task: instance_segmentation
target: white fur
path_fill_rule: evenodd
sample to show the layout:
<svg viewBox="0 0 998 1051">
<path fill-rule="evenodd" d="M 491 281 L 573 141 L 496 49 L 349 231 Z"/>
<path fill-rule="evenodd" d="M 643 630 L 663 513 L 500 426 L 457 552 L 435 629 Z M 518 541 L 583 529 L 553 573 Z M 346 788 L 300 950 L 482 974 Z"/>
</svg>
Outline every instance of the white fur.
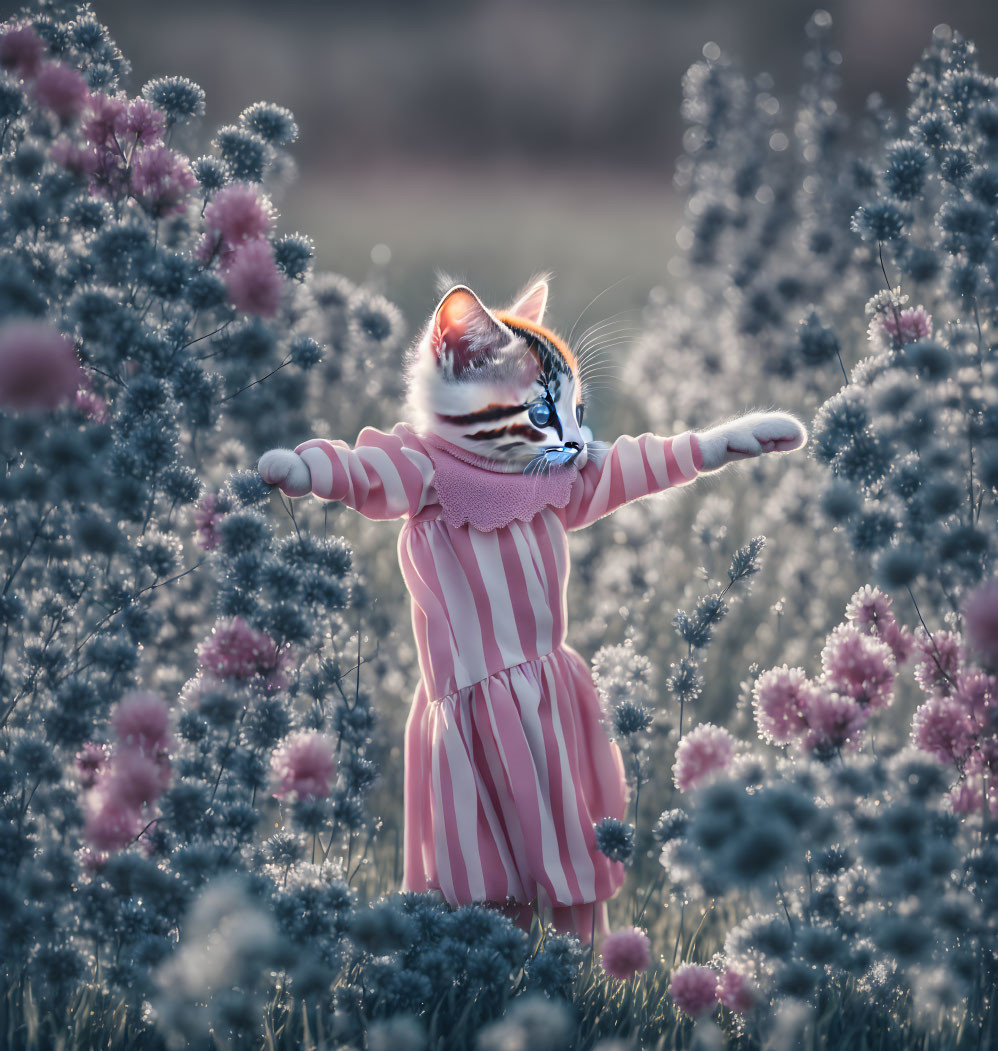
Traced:
<svg viewBox="0 0 998 1051">
<path fill-rule="evenodd" d="M 576 383 L 562 383 L 556 408 L 564 431 L 560 439 L 554 427 L 540 428 L 548 440 L 536 443 L 524 442 L 516 449 L 500 449 L 517 438 L 505 435 L 489 440 L 467 440 L 468 426 L 450 424 L 440 416 L 466 416 L 492 405 L 527 405 L 543 397 L 546 389 L 538 380 L 536 362 L 526 343 L 498 320 L 466 286 L 457 286 L 445 295 L 424 330 L 408 362 L 408 413 L 419 432 L 435 434 L 470 452 L 502 463 L 511 471 L 519 471 L 545 450 L 562 448 L 563 442 L 577 442 L 581 450 L 575 461 L 579 468 L 587 461 L 586 445 L 575 416 Z M 481 352 L 478 361 L 456 374 L 439 323 L 443 307 L 454 292 L 468 297 L 469 307 L 463 331 L 470 337 L 471 347 Z M 546 307 L 548 286 L 542 275 L 530 281 L 507 312 L 539 325 Z M 479 424 L 474 430 L 498 429 L 513 424 L 526 424 L 527 414 L 525 409 L 521 414 Z"/>
<path fill-rule="evenodd" d="M 463 437 L 468 427 L 451 425 L 439 419 L 440 415 L 468 415 L 490 404 L 517 404 L 526 401 L 536 369 L 525 344 L 495 318 L 474 296 L 477 308 L 467 324 L 472 347 L 482 351 L 480 362 L 455 375 L 452 358 L 445 343 L 441 346 L 438 325 L 439 305 L 428 323 L 409 361 L 408 374 L 408 412 L 420 433 L 433 433 L 477 454 L 488 455 L 489 451 L 479 443 L 469 443 Z"/>
<path fill-rule="evenodd" d="M 785 413 L 768 412 L 749 414 L 726 422 L 697 435 L 703 459 L 703 471 L 717 470 L 736 460 L 754 457 L 773 451 L 786 452 L 799 448 L 805 444 L 807 437 L 806 429 L 795 417 Z"/>
<path fill-rule="evenodd" d="M 261 457 L 258 464 L 258 471 L 266 484 L 279 486 L 286 495 L 293 497 L 308 495 L 313 490 L 310 469 L 301 456 L 291 450 L 278 448 L 265 452 Z"/>
</svg>

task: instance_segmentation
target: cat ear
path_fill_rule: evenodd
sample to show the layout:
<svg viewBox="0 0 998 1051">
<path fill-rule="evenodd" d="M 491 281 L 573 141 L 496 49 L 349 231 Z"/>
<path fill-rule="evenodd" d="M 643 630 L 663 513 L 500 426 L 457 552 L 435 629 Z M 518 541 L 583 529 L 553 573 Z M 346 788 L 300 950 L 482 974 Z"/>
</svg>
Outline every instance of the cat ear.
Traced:
<svg viewBox="0 0 998 1051">
<path fill-rule="evenodd" d="M 458 375 L 476 360 L 508 344 L 513 335 L 495 319 L 472 291 L 465 286 L 457 285 L 446 294 L 436 309 L 433 320 L 430 343 L 439 364 L 444 364 L 449 360 L 452 364 L 454 374 Z"/>
<path fill-rule="evenodd" d="M 515 303 L 509 308 L 508 313 L 513 316 L 522 318 L 535 324 L 541 324 L 547 302 L 549 290 L 547 279 L 543 278 L 530 284 L 520 295 Z"/>
</svg>

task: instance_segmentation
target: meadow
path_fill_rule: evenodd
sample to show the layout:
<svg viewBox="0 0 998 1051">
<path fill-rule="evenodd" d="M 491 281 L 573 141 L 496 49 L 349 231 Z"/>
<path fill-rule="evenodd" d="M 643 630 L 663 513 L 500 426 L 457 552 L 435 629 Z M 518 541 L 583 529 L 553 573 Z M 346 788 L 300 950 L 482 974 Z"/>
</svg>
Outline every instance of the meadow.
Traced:
<svg viewBox="0 0 998 1051">
<path fill-rule="evenodd" d="M 806 451 L 762 458 L 625 508 L 573 535 L 568 640 L 592 665 L 609 732 L 622 748 L 631 794 L 627 817 L 595 826 L 600 850 L 629 871 L 610 907 L 611 936 L 595 949 L 536 921 L 528 934 L 493 910 L 402 891 L 402 730 L 420 671 L 396 555 L 397 523 L 368 523 L 340 504 L 282 498 L 255 470 L 264 450 L 395 424 L 404 408 L 402 356 L 426 319 L 399 310 L 384 274 L 363 285 L 315 264 L 317 231 L 287 229 L 274 204 L 291 183 L 298 124 L 284 106 L 248 99 L 236 122 L 218 127 L 203 89 L 182 75 L 133 84 L 127 59 L 90 8 L 41 2 L 0 26 L 0 437 L 4 455 L 0 549 L 0 915 L 0 1040 L 6 1047 L 456 1049 L 979 1049 L 996 1047 L 998 843 L 998 519 L 998 82 L 968 39 L 939 26 L 909 78 L 907 106 L 895 113 L 874 98 L 857 124 L 839 106 L 845 70 L 828 13 L 815 11 L 802 34 L 804 81 L 795 97 L 709 42 L 683 79 L 683 149 L 674 177 L 683 205 L 678 251 L 662 248 L 663 274 L 635 317 L 602 314 L 599 289 L 571 289 L 570 302 L 588 302 L 572 341 L 597 357 L 592 382 L 596 438 L 702 428 L 747 409 L 781 407 L 806 422 Z"/>
</svg>

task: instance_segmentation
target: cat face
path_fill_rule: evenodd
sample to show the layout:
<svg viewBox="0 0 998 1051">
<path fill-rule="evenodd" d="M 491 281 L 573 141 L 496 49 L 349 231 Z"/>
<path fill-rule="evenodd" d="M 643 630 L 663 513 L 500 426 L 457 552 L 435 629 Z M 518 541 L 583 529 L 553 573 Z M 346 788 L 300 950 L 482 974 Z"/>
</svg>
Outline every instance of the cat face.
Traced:
<svg viewBox="0 0 998 1051">
<path fill-rule="evenodd" d="M 421 433 L 436 435 L 467 451 L 505 465 L 506 470 L 540 471 L 565 465 L 584 466 L 588 456 L 582 424 L 583 406 L 578 367 L 573 353 L 561 339 L 541 324 L 548 293 L 547 283 L 539 280 L 527 289 L 508 310 L 489 311 L 468 287 L 457 285 L 443 297 L 414 352 L 410 368 L 410 401 Z"/>
</svg>

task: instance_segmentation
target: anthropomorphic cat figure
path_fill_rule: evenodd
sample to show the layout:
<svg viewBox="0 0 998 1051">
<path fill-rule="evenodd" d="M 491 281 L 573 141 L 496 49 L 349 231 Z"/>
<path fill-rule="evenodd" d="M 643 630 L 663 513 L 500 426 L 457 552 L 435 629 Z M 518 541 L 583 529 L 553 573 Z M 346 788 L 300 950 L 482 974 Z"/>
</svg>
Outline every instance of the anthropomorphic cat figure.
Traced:
<svg viewBox="0 0 998 1051">
<path fill-rule="evenodd" d="M 406 518 L 398 543 L 400 566 L 409 591 L 421 676 L 404 734 L 404 891 L 438 889 L 450 904 L 492 902 L 528 929 L 534 908 L 558 929 L 574 932 L 585 942 L 607 933 L 606 903 L 624 881 L 624 866 L 599 853 L 593 825 L 606 816 L 623 819 L 628 796 L 621 753 L 601 724 L 601 703 L 586 663 L 565 642 L 569 562 L 567 532 L 586 526 L 630 501 L 688 482 L 733 460 L 800 448 L 807 438 L 800 422 L 785 413 L 753 413 L 698 433 L 618 438 L 603 455 L 587 444 L 579 368 L 571 348 L 541 324 L 549 288 L 538 280 L 506 311 L 489 311 L 467 287 L 456 286 L 443 296 L 409 362 L 411 424 L 397 424 L 390 434 L 366 427 L 352 449 L 342 441 L 319 438 L 262 455 L 259 474 L 290 497 L 314 496 L 343 502 L 371 519 Z"/>
</svg>

